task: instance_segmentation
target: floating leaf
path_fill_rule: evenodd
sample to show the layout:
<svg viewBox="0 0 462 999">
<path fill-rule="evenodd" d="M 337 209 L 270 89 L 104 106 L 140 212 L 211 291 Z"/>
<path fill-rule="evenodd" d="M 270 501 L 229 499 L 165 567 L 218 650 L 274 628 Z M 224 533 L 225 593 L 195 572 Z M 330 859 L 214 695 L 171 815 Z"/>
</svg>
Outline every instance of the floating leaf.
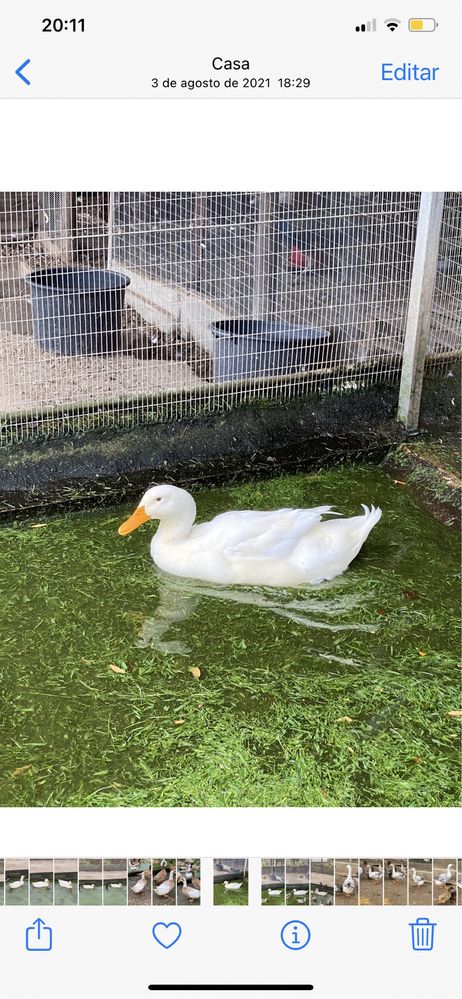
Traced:
<svg viewBox="0 0 462 999">
<path fill-rule="evenodd" d="M 201 672 L 200 668 L 196 667 L 192 667 L 191 669 L 190 667 L 190 672 L 195 679 L 199 679 L 201 676 Z"/>
<path fill-rule="evenodd" d="M 127 670 L 123 668 L 113 663 L 112 663 L 108 665 L 109 669 L 118 674 L 125 674 Z"/>
<path fill-rule="evenodd" d="M 185 719 L 175 719 L 174 722 L 175 725 L 181 725 L 185 723 Z"/>
<path fill-rule="evenodd" d="M 29 764 L 15 769 L 11 774 L 12 778 L 17 777 L 33 769 L 33 765 Z"/>
<path fill-rule="evenodd" d="M 353 721 L 353 719 L 351 717 L 347 716 L 341 716 L 343 717 L 336 718 L 335 721 L 337 722 L 341 722 L 352 723 Z"/>
<path fill-rule="evenodd" d="M 454 710 L 447 712 L 447 715 L 450 717 L 462 717 L 462 710 Z"/>
</svg>

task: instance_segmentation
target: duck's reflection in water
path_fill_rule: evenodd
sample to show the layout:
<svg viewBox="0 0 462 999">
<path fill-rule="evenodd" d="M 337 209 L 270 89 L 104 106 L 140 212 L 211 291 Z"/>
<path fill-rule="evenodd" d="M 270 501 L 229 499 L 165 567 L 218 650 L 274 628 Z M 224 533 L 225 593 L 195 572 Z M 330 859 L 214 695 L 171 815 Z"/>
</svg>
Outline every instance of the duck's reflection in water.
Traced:
<svg viewBox="0 0 462 999">
<path fill-rule="evenodd" d="M 158 603 L 155 614 L 144 621 L 139 633 L 138 647 L 145 648 L 150 647 L 160 652 L 187 656 L 191 651 L 188 645 L 180 640 L 168 641 L 167 637 L 171 626 L 188 620 L 194 613 L 200 601 L 206 599 L 219 600 L 253 607 L 278 615 L 306 628 L 319 629 L 335 632 L 347 631 L 376 632 L 379 626 L 345 619 L 347 615 L 351 617 L 363 605 L 364 595 L 342 593 L 342 579 L 337 578 L 333 581 L 310 587 L 309 592 L 258 587 L 224 587 L 172 576 L 156 571 L 158 586 Z M 301 593 L 299 597 L 294 597 L 295 592 Z"/>
</svg>

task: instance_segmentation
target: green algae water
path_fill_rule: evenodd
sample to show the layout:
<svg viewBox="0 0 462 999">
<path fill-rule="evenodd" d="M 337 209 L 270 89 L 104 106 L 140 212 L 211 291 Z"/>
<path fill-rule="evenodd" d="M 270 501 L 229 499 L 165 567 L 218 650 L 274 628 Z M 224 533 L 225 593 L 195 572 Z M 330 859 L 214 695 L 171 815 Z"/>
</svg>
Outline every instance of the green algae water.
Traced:
<svg viewBox="0 0 462 999">
<path fill-rule="evenodd" d="M 241 884 L 240 890 L 227 890 L 222 882 L 218 882 L 214 884 L 213 893 L 214 906 L 248 906 L 248 881 L 246 877 L 234 877 L 229 879 Z"/>
<path fill-rule="evenodd" d="M 262 587 L 224 588 L 166 576 L 153 566 L 149 552 L 153 523 L 122 539 L 116 529 L 132 508 L 24 519 L 0 528 L 0 630 L 0 806 L 457 806 L 460 801 L 460 718 L 449 714 L 459 708 L 458 637 L 458 535 L 421 511 L 407 490 L 377 468 L 367 466 L 323 471 L 195 494 L 200 521 L 226 510 L 332 504 L 347 517 L 360 512 L 360 503 L 381 505 L 384 516 L 347 572 L 331 582 L 301 590 L 278 590 Z"/>
</svg>

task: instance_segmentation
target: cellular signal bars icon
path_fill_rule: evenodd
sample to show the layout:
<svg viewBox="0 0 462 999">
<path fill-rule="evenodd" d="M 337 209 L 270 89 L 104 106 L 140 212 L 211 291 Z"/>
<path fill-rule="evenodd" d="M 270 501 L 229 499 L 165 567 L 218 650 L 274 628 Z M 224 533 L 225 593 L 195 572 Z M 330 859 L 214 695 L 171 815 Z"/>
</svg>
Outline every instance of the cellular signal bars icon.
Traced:
<svg viewBox="0 0 462 999">
<path fill-rule="evenodd" d="M 366 32 L 375 32 L 377 29 L 377 22 L 375 18 L 371 20 L 364 23 L 364 22 L 359 25 L 356 25 L 355 30 L 357 32 L 365 33 Z"/>
</svg>

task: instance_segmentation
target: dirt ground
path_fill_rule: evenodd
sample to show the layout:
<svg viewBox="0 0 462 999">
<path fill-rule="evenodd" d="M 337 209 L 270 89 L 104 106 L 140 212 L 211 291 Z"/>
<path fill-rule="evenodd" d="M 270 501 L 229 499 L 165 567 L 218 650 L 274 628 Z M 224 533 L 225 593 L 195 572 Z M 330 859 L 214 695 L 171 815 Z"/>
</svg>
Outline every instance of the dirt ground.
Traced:
<svg viewBox="0 0 462 999">
<path fill-rule="evenodd" d="M 362 905 L 383 906 L 383 879 L 377 880 L 372 880 L 365 874 L 363 874 L 360 880 L 360 904 Z"/>
<path fill-rule="evenodd" d="M 133 396 L 154 395 L 162 391 L 196 387 L 204 384 L 185 362 L 175 360 L 139 359 L 131 354 L 113 353 L 102 356 L 64 356 L 43 350 L 35 344 L 31 332 L 16 332 L 4 327 L 0 317 L 0 412 L 6 413 L 71 404 L 102 402 Z"/>
</svg>

